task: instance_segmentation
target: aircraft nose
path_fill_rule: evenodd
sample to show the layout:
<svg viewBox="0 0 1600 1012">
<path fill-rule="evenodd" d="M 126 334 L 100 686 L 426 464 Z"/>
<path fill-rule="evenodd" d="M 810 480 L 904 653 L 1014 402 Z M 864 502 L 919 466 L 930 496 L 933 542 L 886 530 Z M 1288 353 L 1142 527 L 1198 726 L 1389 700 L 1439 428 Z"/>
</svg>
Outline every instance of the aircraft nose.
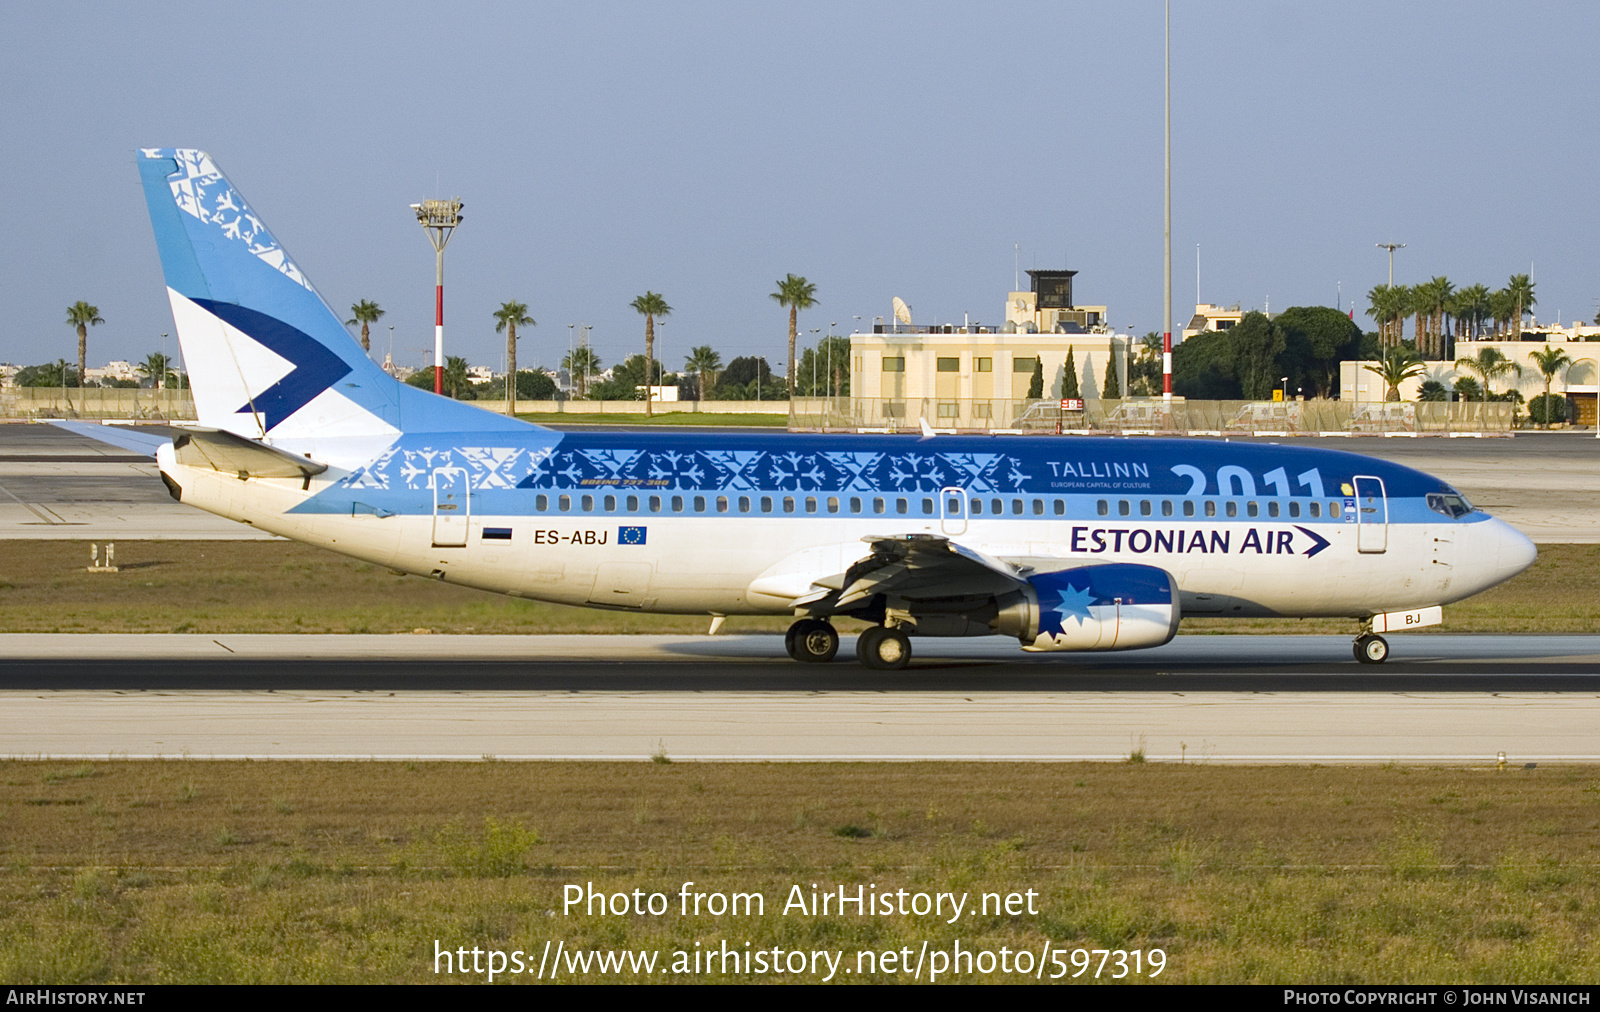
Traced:
<svg viewBox="0 0 1600 1012">
<path fill-rule="evenodd" d="M 1498 552 L 1498 573 L 1497 582 L 1509 579 L 1530 567 L 1537 557 L 1537 549 L 1533 542 L 1523 533 L 1504 521 L 1496 519 L 1490 522 L 1494 525 Z"/>
</svg>

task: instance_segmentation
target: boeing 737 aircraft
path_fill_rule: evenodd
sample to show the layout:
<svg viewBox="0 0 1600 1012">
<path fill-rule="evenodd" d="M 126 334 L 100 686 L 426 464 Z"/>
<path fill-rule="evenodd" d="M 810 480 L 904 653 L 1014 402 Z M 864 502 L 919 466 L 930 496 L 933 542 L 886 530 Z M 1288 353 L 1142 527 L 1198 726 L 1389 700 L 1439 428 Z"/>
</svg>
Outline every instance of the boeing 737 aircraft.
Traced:
<svg viewBox="0 0 1600 1012">
<path fill-rule="evenodd" d="M 843 615 L 871 622 L 855 648 L 869 668 L 903 668 L 915 636 L 1009 635 L 1030 651 L 1104 651 L 1159 646 L 1175 636 L 1181 616 L 1339 616 L 1356 622 L 1355 657 L 1376 664 L 1389 654 L 1382 633 L 1441 622 L 1441 606 L 1502 582 L 1531 564 L 1536 550 L 1524 535 L 1472 506 L 1448 484 L 1408 468 L 1338 451 L 1173 439 L 595 432 L 562 434 L 401 385 L 372 362 L 207 153 L 185 149 L 143 149 L 137 159 L 198 415 L 198 425 L 173 438 L 80 425 L 99 438 L 152 452 L 173 498 L 249 525 L 398 570 L 520 597 L 602 608 L 711 615 L 792 614 L 786 649 L 798 661 L 831 661 L 840 643 L 831 620 Z"/>
</svg>

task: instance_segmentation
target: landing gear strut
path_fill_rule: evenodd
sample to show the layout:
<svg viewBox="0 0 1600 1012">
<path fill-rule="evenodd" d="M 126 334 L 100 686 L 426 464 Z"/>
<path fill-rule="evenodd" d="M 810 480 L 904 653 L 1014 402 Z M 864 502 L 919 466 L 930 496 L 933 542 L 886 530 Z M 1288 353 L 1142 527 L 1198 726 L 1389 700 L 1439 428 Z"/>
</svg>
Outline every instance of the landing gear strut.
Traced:
<svg viewBox="0 0 1600 1012">
<path fill-rule="evenodd" d="M 837 653 L 840 642 L 837 632 L 828 622 L 816 619 L 803 619 L 793 623 L 785 635 L 785 647 L 790 657 L 798 661 L 812 663 L 823 663 L 831 661 Z"/>
<path fill-rule="evenodd" d="M 873 626 L 864 631 L 858 639 L 856 649 L 858 659 L 865 667 L 882 670 L 896 670 L 904 668 L 911 658 L 911 647 L 909 639 L 901 630 L 880 626 Z"/>
<path fill-rule="evenodd" d="M 1381 636 L 1369 633 L 1364 633 L 1355 640 L 1353 646 L 1353 652 L 1356 659 L 1364 664 L 1381 664 L 1387 659 L 1389 652 L 1389 647 L 1386 640 Z"/>
</svg>

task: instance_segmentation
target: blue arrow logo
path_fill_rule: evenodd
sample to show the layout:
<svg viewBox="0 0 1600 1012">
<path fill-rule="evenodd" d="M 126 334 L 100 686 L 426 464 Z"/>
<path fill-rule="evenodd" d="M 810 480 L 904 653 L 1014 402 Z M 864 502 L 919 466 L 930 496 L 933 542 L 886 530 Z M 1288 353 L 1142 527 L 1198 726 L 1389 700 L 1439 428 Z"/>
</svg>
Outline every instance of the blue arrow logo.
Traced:
<svg viewBox="0 0 1600 1012">
<path fill-rule="evenodd" d="M 1295 528 L 1311 538 L 1314 542 L 1313 546 L 1304 553 L 1308 557 L 1313 557 L 1325 548 L 1329 546 L 1330 542 L 1314 532 L 1302 526 L 1295 525 Z"/>
<path fill-rule="evenodd" d="M 265 429 L 269 431 L 294 414 L 322 392 L 352 371 L 352 367 L 318 340 L 278 319 L 240 305 L 195 298 L 195 303 L 290 362 L 294 367 L 287 375 L 238 409 L 236 413 L 261 412 L 265 417 Z"/>
</svg>

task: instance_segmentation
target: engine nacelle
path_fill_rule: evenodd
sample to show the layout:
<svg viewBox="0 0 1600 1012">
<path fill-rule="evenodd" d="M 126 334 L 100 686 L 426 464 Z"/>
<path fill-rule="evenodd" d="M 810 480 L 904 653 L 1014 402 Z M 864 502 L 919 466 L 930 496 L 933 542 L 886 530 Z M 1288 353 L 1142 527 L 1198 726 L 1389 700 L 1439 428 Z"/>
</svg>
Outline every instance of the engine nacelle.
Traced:
<svg viewBox="0 0 1600 1012">
<path fill-rule="evenodd" d="M 1003 634 L 1016 636 L 1027 651 L 1099 651 L 1153 647 L 1168 643 L 1177 632 L 1181 615 L 1177 582 L 1166 570 L 1147 565 L 1110 563 L 1039 574 L 1028 579 L 1029 588 L 1000 598 L 996 629 Z"/>
</svg>

